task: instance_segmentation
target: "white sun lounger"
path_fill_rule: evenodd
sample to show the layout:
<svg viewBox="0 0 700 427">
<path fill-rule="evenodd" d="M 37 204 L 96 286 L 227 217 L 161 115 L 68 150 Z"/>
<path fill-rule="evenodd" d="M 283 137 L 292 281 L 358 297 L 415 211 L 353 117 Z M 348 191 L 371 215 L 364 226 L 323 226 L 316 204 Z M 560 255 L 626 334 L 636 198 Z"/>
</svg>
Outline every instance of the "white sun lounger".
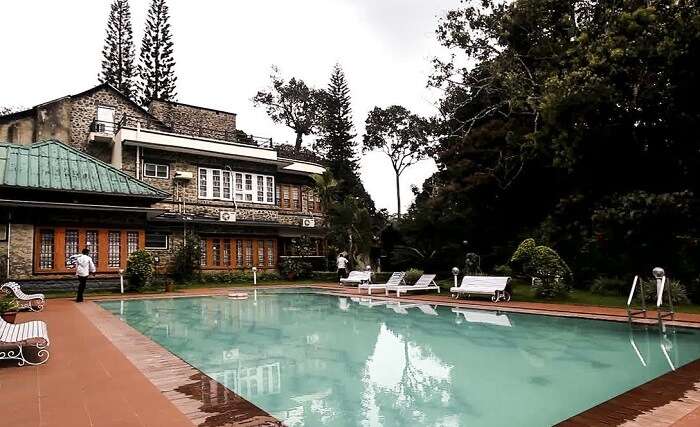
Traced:
<svg viewBox="0 0 700 427">
<path fill-rule="evenodd" d="M 512 327 L 509 317 L 505 314 L 501 314 L 496 312 L 481 310 L 477 310 L 461 308 L 452 308 L 452 312 L 456 313 L 458 318 L 462 315 L 467 322 L 489 324 L 499 326 Z"/>
<path fill-rule="evenodd" d="M 440 294 L 440 289 L 434 280 L 436 276 L 435 274 L 424 274 L 412 285 L 390 285 L 386 286 L 386 295 L 389 295 L 389 290 L 396 291 L 396 296 L 399 297 L 401 293 L 408 293 L 409 291 L 424 290 L 437 290 Z"/>
<path fill-rule="evenodd" d="M 0 290 L 4 291 L 7 295 L 13 295 L 19 302 L 20 308 L 25 308 L 34 311 L 39 311 L 43 310 L 45 303 L 45 297 L 43 293 L 29 294 L 25 294 L 21 289 L 19 284 L 15 282 L 9 282 L 0 286 Z"/>
<path fill-rule="evenodd" d="M 351 271 L 347 278 L 341 278 L 340 281 L 341 285 L 360 285 L 366 283 L 371 283 L 371 271 L 361 271 Z"/>
<path fill-rule="evenodd" d="M 374 300 L 370 298 L 368 299 L 364 298 L 359 301 L 359 305 L 372 308 L 373 307 L 385 305 L 390 303 L 392 301 L 378 300 Z"/>
<path fill-rule="evenodd" d="M 482 276 L 464 276 L 459 287 L 452 287 L 450 291 L 453 297 L 457 298 L 461 295 L 490 295 L 493 302 L 497 302 L 501 300 L 510 301 L 511 294 L 506 290 L 510 277 Z"/>
<path fill-rule="evenodd" d="M 25 364 L 36 365 L 45 363 L 49 357 L 49 352 L 47 349 L 50 343 L 46 323 L 38 320 L 15 324 L 7 323 L 4 319 L 0 318 L 0 359 L 12 359 L 19 360 L 19 367 Z M 23 349 L 32 346 L 38 349 L 37 355 L 39 358 L 39 362 L 32 362 L 26 359 Z"/>
<path fill-rule="evenodd" d="M 358 287 L 359 290 L 367 289 L 369 295 L 371 295 L 372 290 L 377 289 L 386 290 L 387 287 L 389 287 L 405 285 L 404 276 L 405 278 L 405 272 L 394 272 L 387 282 L 384 284 L 374 284 L 370 283 L 360 284 Z"/>
</svg>

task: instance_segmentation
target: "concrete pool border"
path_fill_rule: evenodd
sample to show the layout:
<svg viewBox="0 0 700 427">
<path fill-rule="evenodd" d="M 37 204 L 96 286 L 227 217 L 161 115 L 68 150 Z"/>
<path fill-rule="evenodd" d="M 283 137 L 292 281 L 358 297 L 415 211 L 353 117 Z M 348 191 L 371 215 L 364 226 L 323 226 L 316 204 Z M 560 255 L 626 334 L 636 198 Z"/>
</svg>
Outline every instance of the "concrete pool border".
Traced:
<svg viewBox="0 0 700 427">
<path fill-rule="evenodd" d="M 655 426 L 667 425 L 682 426 L 700 425 L 700 360 L 688 364 L 563 421 L 560 425 L 567 426 L 602 425 Z M 163 381 L 163 372 L 149 373 L 149 360 L 141 360 L 132 353 L 139 348 L 129 348 L 129 340 L 113 340 L 109 328 L 127 329 L 141 340 L 147 340 L 149 348 L 163 358 L 177 359 L 182 366 L 177 366 L 182 372 L 193 373 L 188 377 L 180 375 L 178 382 L 194 387 L 192 376 L 200 375 L 220 393 L 227 393 L 237 402 L 238 410 L 233 407 L 224 409 L 218 416 L 228 418 L 230 423 L 237 417 L 246 421 L 229 425 L 256 426 L 274 426 L 282 424 L 264 411 L 216 382 L 177 357 L 150 339 L 119 320 L 116 316 L 95 304 L 88 305 L 100 311 L 99 323 L 116 323 L 103 329 L 99 324 L 94 325 L 157 387 L 161 387 L 155 381 Z M 367 298 L 414 303 L 418 303 L 492 311 L 579 318 L 627 323 L 627 317 L 622 315 L 620 310 L 581 306 L 574 312 L 560 310 L 561 305 L 527 303 L 538 308 L 524 308 L 516 303 L 511 306 L 475 301 L 453 300 L 437 294 L 414 295 L 400 298 L 382 295 L 368 295 L 351 288 L 341 288 L 337 286 L 306 285 L 302 286 L 267 286 L 260 288 L 261 291 L 287 289 L 318 291 L 335 296 Z M 193 409 L 193 405 L 202 404 L 202 400 L 188 396 L 189 401 L 184 400 L 182 390 L 175 393 L 162 393 L 196 425 L 211 427 L 222 425 L 216 423 L 216 417 L 211 413 Z M 91 301 L 107 301 L 111 300 L 222 296 L 232 289 L 254 290 L 250 287 L 242 288 L 215 288 L 171 294 L 101 297 Z M 684 321 L 669 321 L 664 324 L 679 327 L 700 328 L 700 315 L 686 315 Z M 654 317 L 640 323 L 651 325 L 656 324 Z M 165 381 L 165 386 L 173 386 L 172 382 Z"/>
</svg>

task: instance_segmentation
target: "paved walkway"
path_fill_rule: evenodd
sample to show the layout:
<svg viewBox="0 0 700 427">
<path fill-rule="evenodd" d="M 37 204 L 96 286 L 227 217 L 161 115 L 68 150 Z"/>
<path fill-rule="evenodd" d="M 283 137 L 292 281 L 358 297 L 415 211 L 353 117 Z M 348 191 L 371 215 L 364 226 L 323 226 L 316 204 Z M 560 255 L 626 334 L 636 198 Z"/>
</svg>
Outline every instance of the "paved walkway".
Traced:
<svg viewBox="0 0 700 427">
<path fill-rule="evenodd" d="M 62 299 L 51 299 L 42 313 L 19 313 L 17 322 L 38 319 L 46 321 L 51 341 L 49 361 L 45 365 L 17 367 L 16 361 L 0 361 L 0 395 L 3 403 L 0 418 L 0 425 L 18 427 L 81 427 L 85 426 L 106 427 L 156 426 L 171 427 L 192 427 L 192 423 L 145 377 L 127 359 L 77 308 L 73 301 Z"/>
</svg>

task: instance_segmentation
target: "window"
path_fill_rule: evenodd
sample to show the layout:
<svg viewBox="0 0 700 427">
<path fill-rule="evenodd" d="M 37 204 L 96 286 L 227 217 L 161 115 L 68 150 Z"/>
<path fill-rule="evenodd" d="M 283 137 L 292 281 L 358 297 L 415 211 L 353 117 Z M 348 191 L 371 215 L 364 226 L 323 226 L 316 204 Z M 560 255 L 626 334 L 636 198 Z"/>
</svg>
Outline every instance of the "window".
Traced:
<svg viewBox="0 0 700 427">
<path fill-rule="evenodd" d="M 97 108 L 96 121 L 97 127 L 96 131 L 103 133 L 113 134 L 115 126 L 114 119 L 114 108 L 105 106 L 98 106 Z"/>
<path fill-rule="evenodd" d="M 40 258 L 39 267 L 44 270 L 49 270 L 53 269 L 54 253 L 54 230 L 41 230 L 40 235 Z"/>
<path fill-rule="evenodd" d="M 301 210 L 301 200 L 300 198 L 301 190 L 299 186 L 286 184 L 282 184 L 278 186 L 279 190 L 279 193 L 281 196 L 278 201 L 279 207 L 286 209 L 297 210 L 297 211 Z"/>
<path fill-rule="evenodd" d="M 313 212 L 319 212 L 321 211 L 321 207 L 319 195 L 315 191 L 311 190 L 309 190 L 307 199 L 308 201 L 308 211 Z"/>
<path fill-rule="evenodd" d="M 127 257 L 131 255 L 131 254 L 139 249 L 139 233 L 135 232 L 127 232 Z"/>
<path fill-rule="evenodd" d="M 201 242 L 202 251 L 201 256 L 201 265 L 203 269 L 223 270 L 238 269 L 246 269 L 255 266 L 259 268 L 274 268 L 276 265 L 276 241 L 271 239 L 266 240 L 262 239 L 227 237 L 213 237 L 203 238 Z"/>
<path fill-rule="evenodd" d="M 201 266 L 206 266 L 207 264 L 207 241 L 203 239 L 201 240 L 200 241 L 200 262 Z"/>
<path fill-rule="evenodd" d="M 37 227 L 35 234 L 34 258 L 33 262 L 35 271 L 39 273 L 74 273 L 74 267 L 71 261 L 71 257 L 80 253 L 83 248 L 87 248 L 98 272 L 114 272 L 118 269 L 126 267 L 128 255 L 144 246 L 144 232 L 139 230 L 89 229 L 74 227 Z M 104 257 L 100 251 L 106 251 Z"/>
<path fill-rule="evenodd" d="M 108 234 L 108 267 L 113 268 L 118 268 L 120 265 L 120 251 L 121 247 L 120 242 L 120 233 L 117 231 L 110 231 Z"/>
<path fill-rule="evenodd" d="M 78 255 L 79 251 L 79 245 L 78 230 L 65 230 L 65 242 L 64 246 L 65 264 L 68 267 L 72 267 L 73 263 L 71 257 Z"/>
<path fill-rule="evenodd" d="M 261 203 L 265 202 L 265 194 L 264 181 L 264 177 L 260 175 L 259 175 L 255 178 L 257 178 L 257 202 Z"/>
<path fill-rule="evenodd" d="M 145 237 L 145 247 L 149 249 L 169 249 L 169 237 L 167 234 L 159 232 L 146 232 Z"/>
<path fill-rule="evenodd" d="M 98 235 L 98 231 L 94 230 L 86 231 L 86 247 L 89 251 L 89 254 L 92 258 L 95 265 L 98 266 L 99 264 L 99 250 Z"/>
<path fill-rule="evenodd" d="M 199 168 L 199 199 L 232 200 L 248 202 L 253 202 L 269 204 L 274 204 L 274 177 L 266 175 L 244 173 L 221 169 Z"/>
<path fill-rule="evenodd" d="M 169 177 L 169 166 L 167 165 L 152 163 L 144 163 L 143 170 L 143 177 L 157 178 L 164 179 Z"/>
</svg>

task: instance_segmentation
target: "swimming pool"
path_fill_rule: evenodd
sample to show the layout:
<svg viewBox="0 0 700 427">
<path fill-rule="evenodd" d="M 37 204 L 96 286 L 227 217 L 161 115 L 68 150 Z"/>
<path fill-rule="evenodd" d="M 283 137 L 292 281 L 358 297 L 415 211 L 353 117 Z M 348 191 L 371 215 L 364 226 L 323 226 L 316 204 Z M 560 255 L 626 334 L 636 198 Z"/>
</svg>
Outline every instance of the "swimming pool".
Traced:
<svg viewBox="0 0 700 427">
<path fill-rule="evenodd" d="M 284 422 L 288 426 L 499 426 L 503 425 L 540 426 L 554 424 L 700 357 L 699 331 L 670 327 L 664 335 L 655 327 L 629 326 L 624 323 L 418 305 L 298 292 L 293 293 L 257 292 L 257 298 L 233 301 L 225 297 L 207 297 L 114 301 L 103 301 L 100 305 L 187 362 Z"/>
</svg>

